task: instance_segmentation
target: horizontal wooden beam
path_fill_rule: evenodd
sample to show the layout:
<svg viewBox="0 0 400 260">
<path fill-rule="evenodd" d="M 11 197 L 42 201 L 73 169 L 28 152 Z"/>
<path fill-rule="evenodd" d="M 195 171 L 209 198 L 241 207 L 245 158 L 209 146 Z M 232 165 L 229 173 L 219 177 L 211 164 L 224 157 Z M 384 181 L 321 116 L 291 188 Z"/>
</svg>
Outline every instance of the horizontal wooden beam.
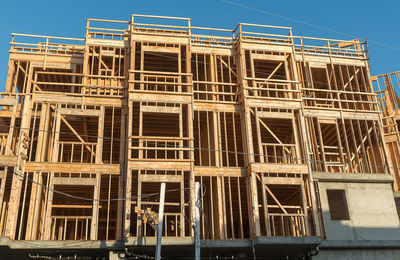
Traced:
<svg viewBox="0 0 400 260">
<path fill-rule="evenodd" d="M 77 163 L 57 163 L 35 162 L 27 162 L 25 167 L 26 171 L 33 172 L 59 172 L 74 173 L 72 172 L 81 173 L 93 173 L 114 174 L 120 174 L 120 165 L 114 164 L 89 164 L 81 163 L 83 164 Z"/>
<path fill-rule="evenodd" d="M 55 185 L 88 185 L 95 186 L 97 181 L 96 178 L 83 178 L 65 177 L 53 177 L 52 179 L 52 183 Z"/>
<path fill-rule="evenodd" d="M 275 173 L 295 173 L 308 174 L 308 166 L 305 164 L 292 164 L 294 165 L 286 164 L 273 164 L 257 163 L 253 163 L 249 165 L 249 170 L 254 172 Z"/>
<path fill-rule="evenodd" d="M 158 175 L 152 174 L 141 174 L 139 180 L 141 182 L 155 182 L 159 183 L 166 182 L 166 183 L 171 182 L 183 182 L 183 175 L 164 175 L 156 174 Z"/>
</svg>

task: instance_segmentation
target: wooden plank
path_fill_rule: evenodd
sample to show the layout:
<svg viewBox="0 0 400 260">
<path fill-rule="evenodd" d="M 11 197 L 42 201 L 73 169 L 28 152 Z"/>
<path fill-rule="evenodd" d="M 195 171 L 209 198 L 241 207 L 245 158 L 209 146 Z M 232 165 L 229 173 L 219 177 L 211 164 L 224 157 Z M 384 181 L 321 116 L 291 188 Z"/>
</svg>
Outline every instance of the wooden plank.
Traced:
<svg viewBox="0 0 400 260">
<path fill-rule="evenodd" d="M 121 40 L 102 39 L 95 38 L 89 38 L 87 39 L 87 43 L 88 45 L 97 46 L 102 46 L 113 47 L 117 47 L 122 48 L 127 47 L 128 44 L 127 41 Z"/>
<path fill-rule="evenodd" d="M 179 107 L 174 107 L 156 106 L 142 106 L 141 108 L 141 112 L 156 113 L 171 113 L 180 114 L 182 111 L 183 110 Z"/>
<path fill-rule="evenodd" d="M 170 183 L 175 182 L 179 183 L 182 182 L 183 178 L 183 176 L 181 175 L 152 175 L 142 174 L 141 177 L 141 182 L 158 182 L 156 183 L 163 182 Z"/>
<path fill-rule="evenodd" d="M 193 106 L 194 110 L 207 111 L 212 111 L 217 110 L 223 112 L 240 112 L 240 107 L 239 105 L 231 104 L 224 104 L 207 102 L 199 101 L 196 100 Z"/>
<path fill-rule="evenodd" d="M 60 108 L 58 109 L 61 115 L 68 115 L 85 116 L 100 116 L 101 112 L 100 110 L 86 109 L 78 109 L 64 108 Z"/>
<path fill-rule="evenodd" d="M 204 166 L 200 167 L 196 166 L 194 170 L 194 174 L 197 176 L 219 176 L 219 175 L 236 177 L 243 176 L 247 176 L 247 173 L 246 168 L 238 168 L 240 167 L 235 168 L 233 167 L 229 168 L 225 167 L 208 167 Z"/>
<path fill-rule="evenodd" d="M 270 164 L 252 163 L 250 167 L 251 170 L 257 172 L 262 172 L 283 173 L 297 173 L 308 174 L 308 169 L 306 164 L 298 164 L 294 165 L 286 164 Z"/>
<path fill-rule="evenodd" d="M 17 161 L 17 156 L 7 155 L 1 155 L 0 158 L 0 165 L 11 167 L 14 167 L 16 165 Z"/>
<path fill-rule="evenodd" d="M 170 53 L 176 53 L 176 54 L 180 53 L 180 49 L 176 47 L 172 47 L 158 46 L 143 46 L 142 49 L 145 52 L 153 52 Z"/>
<path fill-rule="evenodd" d="M 294 118 L 294 114 L 293 113 L 277 112 L 258 111 L 257 111 L 258 117 L 261 118 L 268 118 L 283 119 L 281 118 L 288 119 L 292 119 Z"/>
<path fill-rule="evenodd" d="M 16 97 L 1 97 L 0 100 L 0 106 L 13 106 L 17 101 Z"/>
<path fill-rule="evenodd" d="M 86 186 L 90 185 L 91 186 L 95 186 L 97 182 L 96 178 L 80 178 L 62 177 L 54 177 L 52 178 L 53 182 L 53 185 L 82 185 Z"/>
<path fill-rule="evenodd" d="M 281 52 L 288 53 L 292 52 L 292 50 L 290 46 L 281 46 L 277 45 L 263 44 L 247 43 L 243 42 L 242 45 L 243 50 L 259 50 L 266 51 Z"/>
<path fill-rule="evenodd" d="M 182 162 L 176 161 L 178 162 L 168 161 L 163 162 L 161 161 L 154 162 L 148 161 L 131 161 L 130 164 L 131 169 L 146 170 L 170 170 L 185 171 L 189 171 L 190 169 L 190 162 Z"/>
<path fill-rule="evenodd" d="M 191 102 L 191 96 L 187 95 L 176 95 L 176 93 L 171 92 L 173 93 L 167 94 L 169 93 L 162 94 L 158 94 L 152 93 L 154 94 L 144 93 L 139 93 L 133 92 L 135 93 L 130 93 L 129 98 L 130 101 L 140 102 L 141 101 L 148 101 L 150 100 L 154 102 L 160 102 L 175 103 L 190 104 Z"/>
<path fill-rule="evenodd" d="M 113 164 L 85 164 L 77 163 L 73 164 L 69 163 L 63 163 L 41 162 L 26 162 L 26 171 L 33 172 L 48 172 L 52 171 L 57 170 L 57 172 L 67 172 L 86 173 L 90 173 L 97 172 L 95 173 L 114 174 L 120 174 L 120 165 L 116 164 L 112 165 Z"/>
<path fill-rule="evenodd" d="M 139 42 L 143 42 L 141 41 L 147 42 L 149 41 L 155 43 L 161 43 L 166 44 L 164 43 L 175 44 L 189 45 L 189 40 L 186 36 L 182 37 L 166 36 L 154 35 L 154 34 L 149 37 L 149 35 L 144 33 L 136 33 L 131 36 L 133 40 Z"/>
<path fill-rule="evenodd" d="M 36 102 L 48 102 L 53 103 L 70 104 L 79 105 L 83 104 L 90 105 L 100 105 L 107 104 L 111 106 L 115 106 L 120 107 L 122 106 L 122 101 L 120 97 L 88 97 L 74 96 L 63 94 L 35 94 L 33 97 L 33 101 Z"/>
</svg>

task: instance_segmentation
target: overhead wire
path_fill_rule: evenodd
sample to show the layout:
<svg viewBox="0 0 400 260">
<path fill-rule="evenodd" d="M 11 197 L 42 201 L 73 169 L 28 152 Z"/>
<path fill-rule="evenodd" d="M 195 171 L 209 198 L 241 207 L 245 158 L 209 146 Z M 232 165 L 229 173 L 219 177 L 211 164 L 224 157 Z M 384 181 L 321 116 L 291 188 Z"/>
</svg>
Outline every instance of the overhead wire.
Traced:
<svg viewBox="0 0 400 260">
<path fill-rule="evenodd" d="M 206 148 L 194 147 L 186 146 L 166 145 L 163 147 L 172 148 L 183 149 L 202 150 L 218 152 L 227 153 L 239 154 L 249 156 L 261 156 L 273 158 L 287 159 L 291 159 L 305 162 L 309 161 L 310 162 L 324 163 L 326 161 L 300 157 L 300 158 L 292 156 L 279 156 L 263 154 L 253 153 L 235 151 L 223 150 L 224 149 Z M 55 131 L 40 129 L 26 128 L 15 126 L 4 125 L 0 124 L 0 127 L 6 127 L 32 131 L 42 131 L 56 134 L 56 133 L 60 134 L 64 134 L 73 136 L 77 136 L 73 133 L 71 133 L 60 131 Z M 90 135 L 81 134 L 80 136 L 83 137 L 101 138 L 105 139 L 122 140 L 127 141 L 134 144 L 141 144 L 141 141 L 137 140 L 130 140 L 130 138 L 117 138 L 105 137 Z M 378 168 L 395 169 L 400 169 L 400 167 L 396 167 L 381 165 L 372 165 Z M 367 168 L 372 167 L 368 164 L 356 163 L 363 166 Z M 150 142 L 148 143 L 152 143 L 156 144 L 156 141 Z M 139 137 L 134 139 L 140 139 Z"/>
<path fill-rule="evenodd" d="M 309 159 L 302 157 L 298 158 L 293 156 L 279 156 L 263 154 L 233 151 L 211 148 L 205 148 L 185 146 L 165 145 L 164 147 L 170 148 L 185 149 L 201 150 L 218 152 L 238 154 L 242 155 L 251 156 L 261 156 L 273 158 L 287 159 L 291 159 L 305 162 L 307 161 L 314 162 L 323 163 L 326 161 L 313 159 Z M 41 129 L 26 128 L 15 126 L 4 125 L 0 124 L 0 127 L 4 127 L 17 128 L 25 130 L 34 131 L 42 131 L 52 133 L 64 134 L 68 135 L 75 136 L 75 134 L 66 132 L 58 131 L 45 130 Z M 128 138 L 112 138 L 115 140 L 122 140 L 130 142 L 130 143 L 139 144 L 142 142 L 138 140 L 131 140 Z M 100 137 L 92 135 L 88 135 L 82 134 L 81 137 L 89 137 L 96 138 L 111 139 L 111 137 Z M 400 169 L 400 167 L 383 166 L 377 165 L 375 167 L 382 168 L 387 168 Z M 365 167 L 370 167 L 370 164 L 359 164 Z M 156 141 L 152 141 L 148 142 L 156 144 Z M 140 139 L 139 137 L 134 139 Z M 138 146 L 134 148 L 139 148 Z M 162 148 L 161 146 L 157 148 Z"/>
<path fill-rule="evenodd" d="M 42 187 L 50 191 L 69 197 L 76 199 L 79 199 L 89 201 L 107 202 L 111 201 L 115 201 L 134 200 L 140 198 L 146 198 L 161 194 L 158 192 L 145 194 L 129 197 L 131 198 L 123 198 L 105 199 L 101 199 L 89 198 L 68 194 L 70 193 L 63 192 L 50 187 L 41 183 L 35 181 L 27 176 L 24 175 L 28 173 L 23 174 L 12 167 L 13 168 L 12 173 L 13 174 L 19 177 L 24 180 L 25 179 L 30 182 L 34 184 Z M 184 190 L 190 188 L 180 188 L 178 189 L 174 189 L 166 190 L 166 192 L 170 192 Z M 0 162 L 0 166 L 5 167 L 10 167 L 5 164 L 1 163 Z"/>
<path fill-rule="evenodd" d="M 246 155 L 269 156 L 269 155 L 252 154 L 243 152 L 226 151 L 219 149 L 206 148 L 186 147 L 178 147 L 174 146 L 174 148 L 187 148 L 203 150 L 211 150 L 217 152 L 234 153 Z M 95 200 L 97 199 L 90 199 L 69 194 L 59 191 L 53 189 L 40 183 L 38 183 L 28 178 L 28 180 L 38 185 L 40 185 L 48 189 L 66 196 L 87 200 Z M 323 27 L 314 25 L 294 19 L 291 20 L 302 23 L 311 26 L 321 29 L 328 30 L 332 32 L 339 33 L 339 32 Z M 236 3 L 224 0 L 220 0 L 223 2 L 238 5 L 242 7 L 249 8 L 247 9 L 257 10 L 257 9 L 245 6 L 241 4 Z M 53 133 L 57 133 L 56 131 L 50 131 L 28 128 L 24 130 L 40 131 L 44 131 Z M 281 16 L 268 12 L 263 11 L 258 9 L 258 11 L 262 11 L 268 14 L 278 16 L 281 18 L 292 19 L 287 17 Z M 107 139 L 108 137 L 102 137 L 87 135 L 79 135 L 82 136 Z M 151 53 L 151 55 L 164 57 L 169 58 L 175 58 L 175 57 L 153 54 L 155 53 Z M 142 195 L 139 197 L 152 196 L 160 193 L 154 193 L 152 194 Z M 63 132 L 59 131 L 58 133 L 68 134 L 75 136 L 75 134 L 71 133 Z M 303 158 L 293 158 L 297 160 L 306 161 L 307 159 Z M 121 140 L 123 139 L 110 137 L 108 139 L 115 140 Z M 383 166 L 375 165 L 376 167 L 395 168 L 393 167 Z M 110 199 L 113 200 L 125 200 L 128 198 L 118 198 L 116 199 Z M 15 171 L 13 172 L 21 177 L 26 177 Z M 333 85 L 325 82 L 314 82 L 317 83 L 331 85 Z M 318 162 L 318 160 L 314 160 L 308 159 L 309 161 Z M 341 33 L 342 34 L 353 37 L 353 35 Z M 130 198 L 133 199 L 139 198 L 138 196 Z M 97 200 L 99 201 L 109 201 L 108 199 L 106 200 Z M 3 125 L 2 126 L 11 127 L 13 126 Z M 270 156 L 276 158 L 281 156 Z M 126 139 L 124 140 L 129 140 L 130 143 L 133 140 Z M 19 126 L 20 130 L 25 128 L 20 127 Z M 324 162 L 325 161 L 319 160 L 319 162 Z M 280 158 L 288 158 L 287 156 Z M 199 63 L 206 63 L 199 61 Z"/>
<path fill-rule="evenodd" d="M 145 198 L 157 195 L 159 195 L 159 192 L 134 196 L 130 198 L 114 198 L 109 200 L 107 199 L 95 199 L 78 196 L 73 195 L 60 191 L 43 184 L 35 181 L 24 174 L 17 171 L 13 168 L 13 174 L 14 174 L 23 179 L 26 179 L 34 184 L 59 194 L 73 198 L 78 199 L 89 201 L 96 201 L 103 202 L 125 200 L 134 200 L 140 198 Z M 309 161 L 310 162 L 325 163 L 325 161 L 308 158 L 300 158 L 288 156 L 279 156 L 264 154 L 241 152 L 228 151 L 221 149 L 206 148 L 190 147 L 180 147 L 173 146 L 173 148 L 190 148 L 194 150 L 204 150 L 209 151 L 231 153 L 235 153 L 245 155 L 260 156 L 276 158 L 297 160 L 305 162 Z M 4 125 L 0 125 L 0 127 L 20 128 L 21 129 L 33 131 L 44 131 L 54 133 L 65 134 L 69 134 L 74 135 L 73 133 L 69 133 L 60 131 L 59 132 L 40 129 L 26 128 L 19 127 L 15 126 Z M 367 168 L 374 166 L 376 169 L 380 168 L 389 169 L 400 169 L 399 167 L 388 166 L 384 165 L 373 165 L 360 163 L 358 162 L 357 164 Z M 170 192 L 177 191 L 183 189 L 172 189 L 165 192 Z M 129 140 L 129 138 L 125 139 L 115 138 L 114 140 Z M 1 162 L 0 165 L 4 167 L 9 167 Z M 92 137 L 100 138 L 102 137 L 93 136 L 89 135 Z M 190 188 L 182 188 L 185 190 Z M 88 136 L 86 135 L 80 135 L 83 136 Z"/>
<path fill-rule="evenodd" d="M 251 7 L 243 4 L 231 1 L 225 0 L 220 0 L 220 1 L 228 4 L 233 5 L 250 10 L 257 12 L 258 12 L 272 16 L 282 19 L 284 19 L 293 22 L 303 24 L 307 26 L 314 27 L 314 28 L 342 35 L 348 37 L 356 38 L 360 38 L 361 37 L 355 35 L 339 31 L 322 26 L 314 24 L 297 19 L 277 14 L 270 11 L 263 10 L 258 8 Z M 374 44 L 379 45 L 383 47 L 390 48 L 395 50 L 400 51 L 400 48 L 389 44 L 373 40 L 367 40 L 370 42 Z"/>
<path fill-rule="evenodd" d="M 107 201 L 127 200 L 128 198 L 104 199 L 105 200 L 97 199 L 91 199 L 72 195 L 64 192 L 58 191 L 55 189 L 42 184 L 35 181 L 31 179 L 16 171 L 13 171 L 14 174 L 27 180 L 37 185 L 39 185 L 53 192 L 61 194 L 73 198 L 94 201 L 102 201 L 109 202 Z M 335 31 L 325 27 L 318 26 L 304 22 L 299 20 L 277 15 L 272 13 L 257 9 L 245 6 L 241 4 L 236 3 L 224 0 L 220 0 L 223 2 L 232 4 L 236 5 L 253 10 L 259 11 L 285 19 L 290 19 L 293 21 L 307 25 L 317 28 L 348 36 L 355 37 L 352 35 Z M 155 193 L 145 194 L 134 196 L 128 199 L 134 199 L 150 197 L 161 193 L 157 192 Z M 209 150 L 235 153 L 235 152 L 215 149 L 203 148 L 199 148 L 193 147 L 193 149 Z M 197 202 L 199 206 L 198 206 L 201 210 L 203 215 L 204 213 L 203 208 L 199 205 L 201 204 L 200 200 L 203 195 L 204 197 L 206 190 L 199 198 Z M 169 192 L 181 190 L 186 190 L 190 188 L 184 188 L 182 189 L 176 189 L 166 190 L 166 192 Z M 25 130 L 40 131 L 46 131 L 44 130 L 34 129 L 30 128 L 26 128 Z M 393 46 L 387 45 L 382 46 L 393 48 L 399 51 L 400 49 Z M 109 137 L 109 139 L 116 140 L 121 140 L 123 139 Z M 105 137 L 92 136 L 90 137 L 103 138 L 107 138 Z M 246 153 L 236 152 L 243 154 L 250 155 L 250 153 Z M 265 156 L 265 155 L 256 154 L 252 154 L 252 155 Z M 319 82 L 323 84 L 329 85 L 329 83 Z M 0 163 L 2 166 L 6 167 L 8 166 Z M 53 131 L 49 131 L 47 132 L 57 133 Z M 91 136 L 89 135 L 80 135 L 83 136 Z M 205 186 L 204 183 L 200 185 Z M 305 160 L 303 157 L 301 160 Z M 63 132 L 67 135 L 68 133 Z M 59 133 L 64 133 L 60 131 Z M 184 217 L 191 222 L 190 220 Z"/>
</svg>

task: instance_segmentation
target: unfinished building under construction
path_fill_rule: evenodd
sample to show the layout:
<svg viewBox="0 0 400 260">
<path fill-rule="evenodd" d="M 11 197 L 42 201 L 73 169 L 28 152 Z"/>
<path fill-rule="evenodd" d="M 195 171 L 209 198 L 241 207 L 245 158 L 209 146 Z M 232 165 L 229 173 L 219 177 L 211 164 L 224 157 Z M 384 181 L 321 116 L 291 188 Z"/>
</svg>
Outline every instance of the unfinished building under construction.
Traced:
<svg viewBox="0 0 400 260">
<path fill-rule="evenodd" d="M 400 184 L 399 99 L 387 75 L 371 77 L 366 43 L 355 39 L 344 41 L 293 35 L 292 28 L 239 23 L 234 30 L 194 27 L 188 18 L 132 15 L 128 21 L 87 19 L 85 39 L 12 34 L 8 72 L 5 88 L 0 100 L 0 253 L 21 258 L 63 258 L 132 259 L 153 257 L 161 225 L 161 257 L 174 259 L 195 257 L 195 228 L 200 232 L 200 250 L 202 257 L 302 259 L 400 259 L 400 227 L 394 198 Z M 195 182 L 200 183 L 200 193 L 195 192 Z M 166 183 L 165 193 L 160 192 L 161 183 Z"/>
</svg>

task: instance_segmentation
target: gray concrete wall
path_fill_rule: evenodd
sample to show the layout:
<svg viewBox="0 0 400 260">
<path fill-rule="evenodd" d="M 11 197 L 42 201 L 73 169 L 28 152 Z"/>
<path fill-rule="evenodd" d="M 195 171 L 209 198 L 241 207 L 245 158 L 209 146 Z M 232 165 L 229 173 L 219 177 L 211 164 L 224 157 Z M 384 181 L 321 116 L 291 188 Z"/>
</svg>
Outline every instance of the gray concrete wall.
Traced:
<svg viewBox="0 0 400 260">
<path fill-rule="evenodd" d="M 394 195 L 395 202 L 397 210 L 398 215 L 400 218 L 400 192 L 395 192 Z"/>
<path fill-rule="evenodd" d="M 374 183 L 357 180 L 342 182 L 325 180 L 320 178 L 319 182 L 321 203 L 326 231 L 327 240 L 400 240 L 400 225 L 393 194 L 392 187 L 390 182 L 378 182 Z M 331 220 L 329 210 L 326 189 L 341 189 L 345 190 L 350 218 L 350 220 Z M 362 176 L 357 177 L 362 179 Z"/>
<path fill-rule="evenodd" d="M 356 260 L 396 260 L 400 259 L 400 249 L 381 249 L 377 250 L 371 249 L 366 249 L 362 250 L 358 249 L 354 249 L 352 250 L 321 250 L 318 255 L 312 258 L 314 260 L 349 260 L 347 259 Z"/>
<path fill-rule="evenodd" d="M 400 259 L 400 227 L 399 218 L 392 189 L 391 180 L 389 175 L 373 175 L 359 174 L 355 175 L 343 174 L 322 174 L 315 174 L 314 178 L 319 180 L 319 188 L 327 239 L 321 244 L 319 254 L 312 259 L 336 260 L 347 259 L 357 260 Z M 327 194 L 326 189 L 341 189 L 345 191 L 350 220 L 331 220 L 328 203 Z"/>
</svg>

